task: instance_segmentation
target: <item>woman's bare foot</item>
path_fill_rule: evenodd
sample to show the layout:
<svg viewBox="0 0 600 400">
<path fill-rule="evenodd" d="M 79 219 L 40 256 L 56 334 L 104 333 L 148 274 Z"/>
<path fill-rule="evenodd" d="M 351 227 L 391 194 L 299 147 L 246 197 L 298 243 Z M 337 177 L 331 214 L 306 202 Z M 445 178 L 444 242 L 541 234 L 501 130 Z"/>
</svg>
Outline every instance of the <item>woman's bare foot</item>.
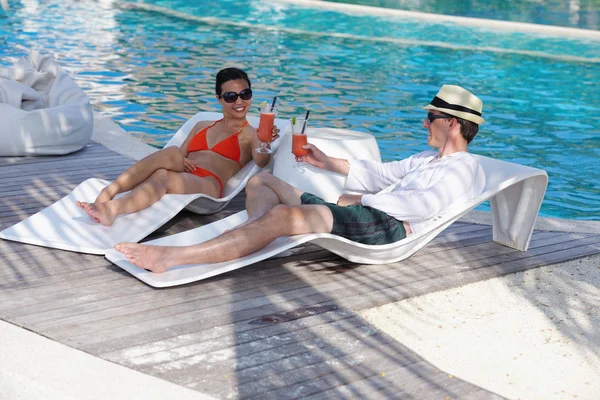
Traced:
<svg viewBox="0 0 600 400">
<path fill-rule="evenodd" d="M 173 261 L 174 257 L 170 256 L 173 250 L 173 247 L 156 246 L 133 243 L 120 243 L 115 245 L 115 249 L 125 255 L 126 258 L 133 264 L 140 268 L 146 269 L 156 273 L 163 273 L 170 267 L 174 266 Z"/>
<path fill-rule="evenodd" d="M 94 217 L 90 214 L 91 210 L 90 203 L 78 201 L 77 200 L 76 204 L 81 210 L 85 212 L 93 219 L 98 223 L 100 223 L 100 221 L 98 218 Z"/>
<path fill-rule="evenodd" d="M 116 188 L 114 183 L 113 183 L 101 190 L 100 194 L 98 196 L 95 201 L 95 203 L 101 203 L 109 201 L 113 199 L 119 192 L 118 188 Z"/>
<path fill-rule="evenodd" d="M 116 216 L 111 208 L 108 203 L 90 203 L 78 201 L 77 206 L 79 207 L 97 222 L 105 226 L 109 226 L 113 223 Z"/>
</svg>

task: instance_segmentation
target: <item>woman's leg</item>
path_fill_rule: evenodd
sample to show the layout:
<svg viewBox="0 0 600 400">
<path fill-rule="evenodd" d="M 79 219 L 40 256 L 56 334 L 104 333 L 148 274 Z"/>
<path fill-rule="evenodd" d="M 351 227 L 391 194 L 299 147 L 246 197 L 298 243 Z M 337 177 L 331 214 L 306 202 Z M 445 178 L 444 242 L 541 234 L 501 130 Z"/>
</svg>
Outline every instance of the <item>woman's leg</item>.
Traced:
<svg viewBox="0 0 600 400">
<path fill-rule="evenodd" d="M 119 198 L 103 202 L 90 204 L 88 203 L 83 203 L 82 209 L 98 222 L 106 226 L 111 226 L 115 218 L 120 215 L 136 212 L 144 209 L 159 201 L 166 193 L 177 194 L 183 194 L 204 193 L 214 197 L 218 197 L 220 192 L 220 186 L 214 177 L 200 177 L 187 173 L 169 171 L 165 169 L 159 169 L 152 174 L 147 180 L 137 186 L 128 194 Z"/>
<path fill-rule="evenodd" d="M 178 146 L 171 146 L 147 156 L 130 167 L 125 171 L 113 182 L 101 191 L 100 195 L 95 199 L 95 204 L 112 200 L 117 194 L 131 190 L 146 180 L 159 169 L 163 169 L 176 172 L 184 172 L 184 158 Z"/>
</svg>

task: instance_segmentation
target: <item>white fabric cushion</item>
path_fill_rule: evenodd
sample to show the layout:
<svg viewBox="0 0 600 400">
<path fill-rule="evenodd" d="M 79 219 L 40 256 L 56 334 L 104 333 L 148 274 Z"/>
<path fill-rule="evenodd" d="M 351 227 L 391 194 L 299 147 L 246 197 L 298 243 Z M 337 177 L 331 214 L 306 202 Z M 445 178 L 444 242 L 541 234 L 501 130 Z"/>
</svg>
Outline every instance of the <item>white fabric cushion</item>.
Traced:
<svg viewBox="0 0 600 400">
<path fill-rule="evenodd" d="M 22 58 L 11 67 L 0 69 L 0 114 L 3 124 L 0 134 L 0 156 L 58 155 L 67 154 L 81 149 L 89 142 L 93 131 L 93 116 L 89 98 L 65 71 L 49 56 L 44 56 L 32 50 L 27 58 Z"/>
</svg>

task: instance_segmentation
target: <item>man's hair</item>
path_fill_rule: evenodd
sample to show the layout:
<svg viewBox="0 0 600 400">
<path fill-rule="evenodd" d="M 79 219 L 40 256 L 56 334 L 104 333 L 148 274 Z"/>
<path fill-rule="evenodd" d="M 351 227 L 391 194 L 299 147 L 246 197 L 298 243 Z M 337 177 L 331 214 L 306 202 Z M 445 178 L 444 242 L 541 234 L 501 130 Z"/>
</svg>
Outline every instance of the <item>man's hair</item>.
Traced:
<svg viewBox="0 0 600 400">
<path fill-rule="evenodd" d="M 247 74 L 242 70 L 234 67 L 229 67 L 231 68 L 226 68 L 219 71 L 216 76 L 216 81 L 215 92 L 219 97 L 222 93 L 222 85 L 226 82 L 232 80 L 244 79 L 248 83 L 248 87 L 251 88 L 251 83 L 249 79 Z"/>
<path fill-rule="evenodd" d="M 468 144 L 471 142 L 478 132 L 479 127 L 476 123 L 460 118 L 452 116 L 457 120 L 461 127 L 461 134 Z"/>
</svg>

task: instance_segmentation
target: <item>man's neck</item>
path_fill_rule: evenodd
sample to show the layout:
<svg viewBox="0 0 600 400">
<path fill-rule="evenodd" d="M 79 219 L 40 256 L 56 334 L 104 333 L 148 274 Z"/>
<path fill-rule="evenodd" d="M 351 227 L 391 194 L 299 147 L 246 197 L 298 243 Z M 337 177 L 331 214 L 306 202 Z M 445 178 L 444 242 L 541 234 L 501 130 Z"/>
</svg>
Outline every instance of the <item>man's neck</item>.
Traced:
<svg viewBox="0 0 600 400">
<path fill-rule="evenodd" d="M 438 156 L 439 158 L 459 152 L 466 152 L 468 151 L 468 147 L 466 143 L 462 144 L 464 143 L 454 145 L 450 143 L 447 142 L 444 146 L 438 149 L 439 153 Z"/>
</svg>

